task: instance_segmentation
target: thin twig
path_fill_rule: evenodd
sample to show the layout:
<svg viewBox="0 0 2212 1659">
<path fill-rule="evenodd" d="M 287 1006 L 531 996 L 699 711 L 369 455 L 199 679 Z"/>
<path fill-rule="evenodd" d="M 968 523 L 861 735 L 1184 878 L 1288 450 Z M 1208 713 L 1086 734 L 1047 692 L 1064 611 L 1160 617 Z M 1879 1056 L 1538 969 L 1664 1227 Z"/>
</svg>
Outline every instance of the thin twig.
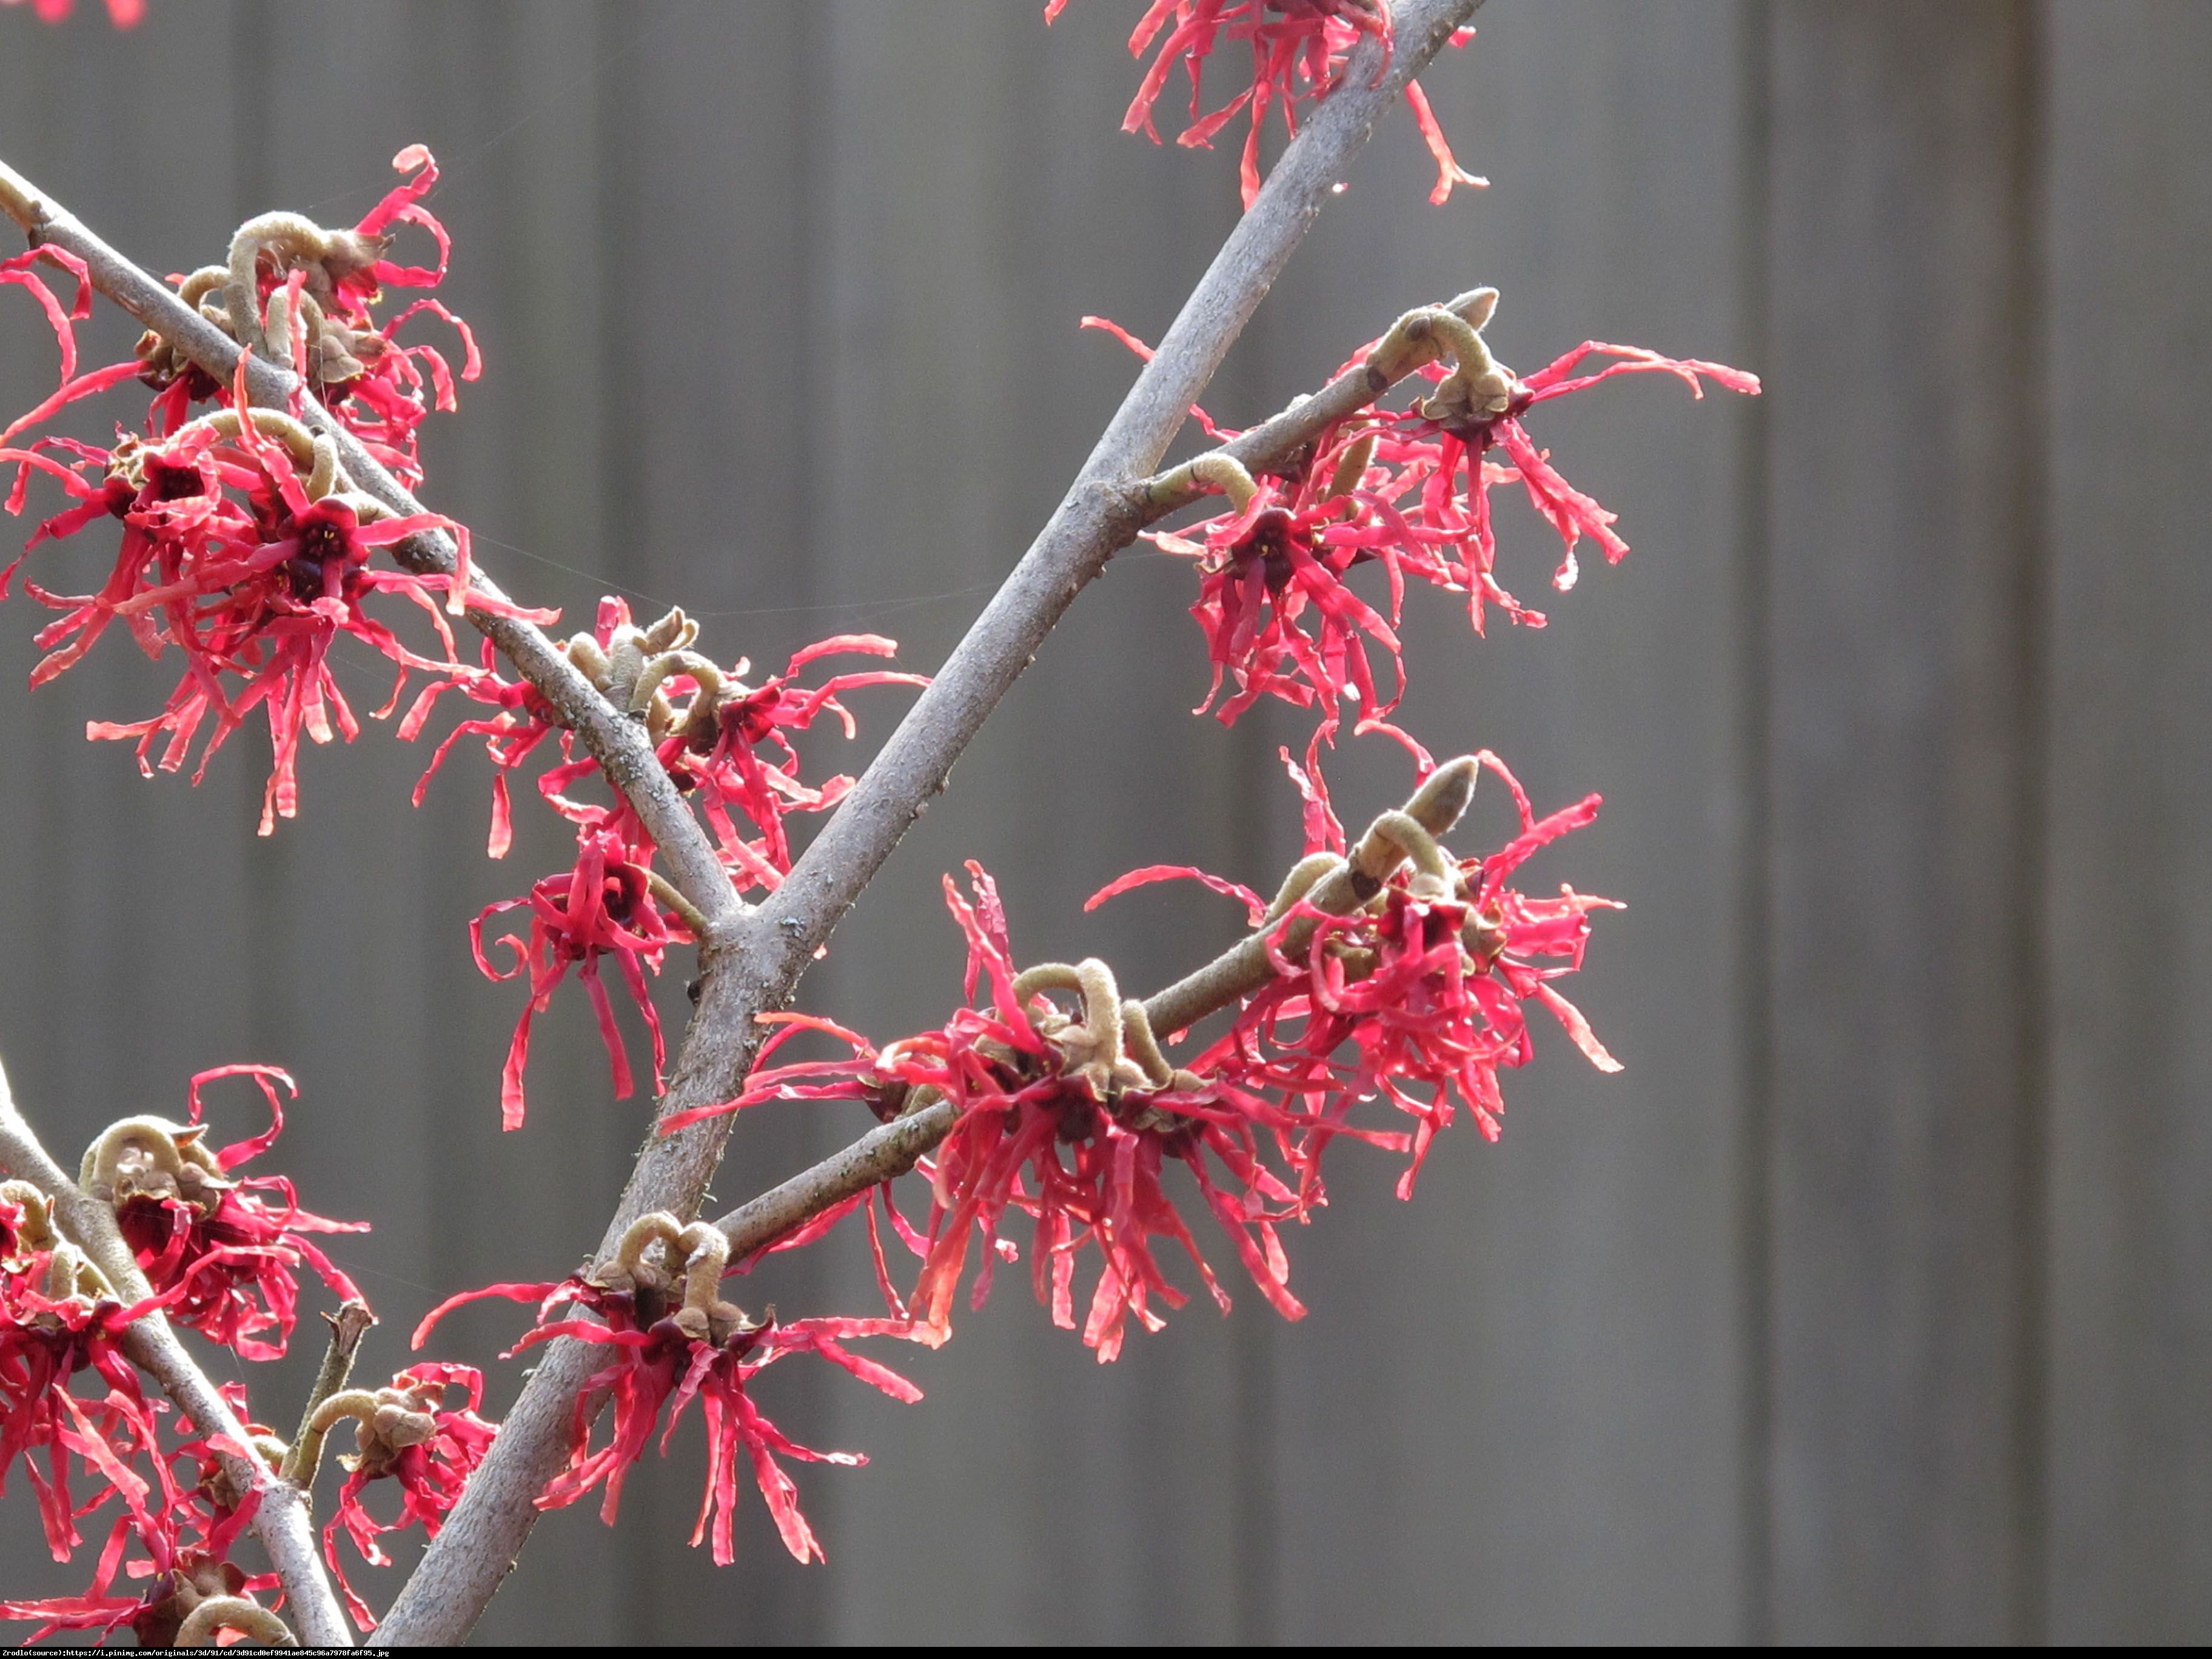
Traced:
<svg viewBox="0 0 2212 1659">
<path fill-rule="evenodd" d="M 674 884 L 713 926 L 728 926 L 745 911 L 712 846 L 658 759 L 642 727 L 622 716 L 535 624 L 471 605 L 466 617 L 544 696 L 598 762 L 609 783 L 629 800 L 669 866 Z M 32 245 L 60 247 L 84 261 L 96 289 L 221 382 L 229 384 L 242 351 L 238 343 L 179 299 L 174 291 L 117 252 L 66 210 L 0 161 L 0 209 L 24 229 Z M 305 424 L 331 435 L 345 471 L 358 488 L 400 516 L 427 510 L 287 369 L 257 356 L 248 364 L 246 386 L 255 404 L 283 410 L 297 398 Z M 459 551 L 449 536 L 433 531 L 410 537 L 392 548 L 396 561 L 417 574 L 453 575 Z M 497 585 L 477 570 L 469 592 L 495 605 L 508 601 Z"/>
<path fill-rule="evenodd" d="M 647 872 L 647 885 L 653 896 L 674 913 L 696 941 L 703 941 L 707 938 L 708 924 L 701 914 L 678 890 L 658 872 L 648 869 Z"/>
<path fill-rule="evenodd" d="M 1267 984 L 1275 973 L 1268 951 L 1292 957 L 1304 950 L 1319 923 L 1302 917 L 1279 931 L 1264 927 L 1250 934 L 1212 962 L 1146 1000 L 1145 1008 L 1155 1030 L 1164 1035 L 1182 1031 Z M 1313 909 L 1329 915 L 1345 915 L 1374 895 L 1407 855 L 1403 843 L 1387 834 L 1380 819 L 1353 849 L 1346 863 L 1317 884 L 1304 897 Z M 1404 812 L 1437 837 L 1447 833 L 1464 811 L 1475 786 L 1476 762 L 1465 757 L 1437 769 L 1407 804 Z"/>
<path fill-rule="evenodd" d="M 786 880 L 729 929 L 726 948 L 702 954 L 702 994 L 659 1110 L 662 1117 L 732 1097 L 762 1041 L 757 1016 L 785 1006 L 805 967 L 930 799 L 942 789 L 954 763 L 1078 593 L 1147 520 L 1143 488 L 1197 398 L 1380 118 L 1482 0 L 1398 0 L 1391 62 L 1379 76 L 1380 45 L 1369 39 L 1352 52 L 1339 88 L 1314 111 L 1178 314 L 1053 517 Z M 378 1630 L 392 1644 L 446 1645 L 463 1640 L 516 1559 L 538 1514 L 534 1501 L 563 1462 L 576 1394 L 601 1359 L 592 1345 L 566 1338 L 547 1350 L 463 1497 Z M 691 1218 L 718 1166 L 730 1127 L 726 1115 L 646 1143 L 599 1246 L 604 1258 L 636 1217 L 658 1210 Z"/>
<path fill-rule="evenodd" d="M 252 1523 L 278 1576 L 302 1637 L 310 1646 L 350 1648 L 350 1632 L 315 1546 L 306 1498 L 258 1459 L 221 1454 L 225 1471 L 239 1492 L 258 1491 L 262 1496 Z M 143 1301 L 153 1294 L 108 1206 L 87 1194 L 48 1154 L 15 1106 L 3 1070 L 0 1068 L 0 1168 L 37 1186 L 47 1196 L 56 1223 L 91 1258 L 126 1305 Z M 146 1314 L 126 1328 L 120 1343 L 126 1355 L 155 1380 L 199 1431 L 248 1448 L 252 1436 L 158 1311 Z"/>
<path fill-rule="evenodd" d="M 322 1444 L 327 1431 L 315 1427 L 316 1415 L 325 1401 L 346 1388 L 362 1335 L 377 1322 L 364 1302 L 351 1299 L 343 1304 L 337 1314 L 323 1316 L 331 1327 L 330 1340 L 324 1358 L 301 1416 L 299 1427 L 280 1470 L 283 1479 L 305 1492 L 311 1490 L 318 1469 Z"/>
<path fill-rule="evenodd" d="M 730 1239 L 730 1259 L 735 1261 L 768 1244 L 842 1200 L 903 1174 L 949 1133 L 958 1118 L 952 1103 L 940 1099 L 918 1111 L 882 1125 L 831 1157 L 744 1204 L 714 1223 Z"/>
</svg>

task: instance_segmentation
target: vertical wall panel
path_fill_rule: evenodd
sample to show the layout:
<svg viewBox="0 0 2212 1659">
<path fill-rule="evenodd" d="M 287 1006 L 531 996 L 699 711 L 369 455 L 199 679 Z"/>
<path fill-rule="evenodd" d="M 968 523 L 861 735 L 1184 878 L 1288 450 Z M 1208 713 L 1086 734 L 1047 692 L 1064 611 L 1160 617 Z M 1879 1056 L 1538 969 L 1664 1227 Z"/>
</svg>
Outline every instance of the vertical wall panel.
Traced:
<svg viewBox="0 0 2212 1659">
<path fill-rule="evenodd" d="M 2031 1636 L 2033 1468 L 2023 1465 L 2026 1358 L 2033 1352 L 2030 1192 L 2038 1072 L 2031 906 L 2037 842 L 2035 647 L 2023 629 L 2037 566 L 2038 356 L 2027 330 L 2033 275 L 2027 15 L 2016 6 L 1781 6 L 1774 40 L 1771 385 L 1774 1094 L 1775 1633 L 1786 1640 L 2010 1640 Z"/>
<path fill-rule="evenodd" d="M 1744 1592 L 1738 1420 L 1747 1363 L 1736 1298 L 1741 1030 L 1733 1006 L 1743 817 L 1735 684 L 1743 401 L 1656 380 L 1607 386 L 1543 408 L 1530 424 L 1568 476 L 1618 511 L 1634 551 L 1618 568 L 1591 559 L 1572 592 L 1552 591 L 1558 538 L 1501 489 L 1501 578 L 1551 621 L 1474 638 L 1461 601 L 1417 587 L 1407 600 L 1408 727 L 1442 753 L 1495 748 L 1547 809 L 1598 790 L 1607 799 L 1599 823 L 1547 851 L 1528 883 L 1620 896 L 1629 909 L 1600 916 L 1588 970 L 1567 987 L 1627 1069 L 1603 1077 L 1540 1020 L 1535 1064 L 1504 1079 L 1509 1111 L 1496 1146 L 1464 1123 L 1437 1144 L 1412 1205 L 1390 1196 L 1389 1160 L 1352 1147 L 1339 1152 L 1328 1211 L 1292 1242 L 1295 1278 L 1315 1310 L 1302 1325 L 1258 1328 L 1273 1353 L 1275 1596 L 1264 1633 L 1279 1639 L 1722 1641 L 1741 1634 Z M 1524 374 L 1590 337 L 1734 362 L 1753 359 L 1735 272 L 1747 257 L 1738 7 L 1578 6 L 1484 11 L 1476 43 L 1428 77 L 1462 162 L 1495 184 L 1425 209 L 1424 160 L 1410 126 L 1387 130 L 1261 313 L 1257 356 L 1273 399 L 1315 382 L 1405 307 L 1490 283 L 1503 293 L 1488 337 Z M 1353 742 L 1332 769 L 1346 816 L 1368 816 L 1405 790 L 1407 764 L 1388 744 Z M 1511 833 L 1510 804 L 1486 778 L 1459 842 L 1473 852 Z M 1283 860 L 1288 791 L 1274 776 L 1260 800 Z"/>
<path fill-rule="evenodd" d="M 2054 434 L 2052 847 L 2048 885 L 2054 1069 L 2051 1232 L 2051 1635 L 2066 1641 L 2203 1642 L 2212 1631 L 2212 1236 L 2205 1196 L 2212 1175 L 2212 1051 L 2203 1008 L 2212 933 L 2206 899 L 2212 800 L 2211 535 L 2205 527 L 2203 478 L 2211 446 L 2212 317 L 2202 271 L 2212 231 L 2212 112 L 2202 94 L 2212 54 L 2212 12 L 2197 6 L 2064 4 L 2051 9 L 2051 311 L 2044 326 Z"/>
</svg>

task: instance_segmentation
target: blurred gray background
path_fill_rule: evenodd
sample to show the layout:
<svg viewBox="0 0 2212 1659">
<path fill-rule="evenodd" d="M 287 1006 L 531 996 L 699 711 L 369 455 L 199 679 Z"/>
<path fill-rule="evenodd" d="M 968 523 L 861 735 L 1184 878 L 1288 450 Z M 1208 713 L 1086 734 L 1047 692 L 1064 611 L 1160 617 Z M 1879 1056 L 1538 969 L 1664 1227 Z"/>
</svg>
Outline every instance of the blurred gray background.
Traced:
<svg viewBox="0 0 2212 1659">
<path fill-rule="evenodd" d="M 697 1427 L 639 1472 L 614 1532 L 586 1505 L 548 1517 L 479 1633 L 499 1642 L 1271 1640 L 2198 1640 L 2212 1638 L 2211 854 L 2212 544 L 2200 518 L 2212 364 L 2212 5 L 2171 3 L 1496 3 L 1427 83 L 1464 163 L 1495 182 L 1437 210 L 1407 121 L 1379 137 L 1207 396 L 1226 422 L 1267 413 L 1411 305 L 1495 283 L 1499 355 L 1524 371 L 1588 336 L 1740 363 L 1767 377 L 1759 404 L 1635 380 L 1550 407 L 1538 428 L 1571 477 L 1618 510 L 1636 554 L 1554 597 L 1549 533 L 1513 510 L 1501 570 L 1553 623 L 1477 642 L 1449 599 L 1412 595 L 1408 724 L 1439 751 L 1499 750 L 1547 806 L 1600 789 L 1606 815 L 1530 873 L 1619 897 L 1575 994 L 1628 1070 L 1603 1079 L 1547 1029 L 1496 1146 L 1455 1130 L 1402 1206 L 1387 1159 L 1346 1147 L 1322 1221 L 1290 1241 L 1307 1321 L 1194 1305 L 1103 1369 L 1009 1278 L 942 1353 L 895 1353 L 930 1398 L 900 1408 L 821 1367 L 771 1373 L 763 1402 L 799 1438 L 869 1451 L 870 1469 L 799 1474 L 830 1565 L 792 1564 L 750 1495 L 735 1569 L 682 1547 L 701 1482 Z M 430 432 L 431 503 L 466 520 L 500 580 L 581 623 L 605 590 L 702 616 L 708 650 L 770 665 L 822 633 L 875 628 L 933 668 L 1024 545 L 1132 375 L 1087 312 L 1156 338 L 1234 216 L 1234 154 L 1164 151 L 1118 134 L 1136 0 L 1082 0 L 1048 33 L 1036 0 L 381 5 L 163 0 L 126 36 L 86 0 L 67 28 L 0 14 L 0 153 L 157 271 L 216 258 L 244 214 L 280 205 L 349 223 L 388 186 L 391 154 L 421 139 L 448 167 L 434 204 L 458 243 L 447 297 L 480 331 L 489 371 Z M 150 713 L 172 680 L 117 640 L 27 698 L 34 604 L 0 608 L 0 1045 L 23 1103 L 69 1155 L 112 1115 L 180 1109 L 189 1073 L 235 1059 L 288 1064 L 305 1092 L 281 1152 L 311 1206 L 379 1224 L 344 1250 L 384 1316 L 364 1365 L 392 1368 L 421 1310 L 463 1285 L 559 1275 L 595 1240 L 640 1133 L 644 1103 L 616 1103 L 579 989 L 539 1024 L 526 1130 L 499 1133 L 496 1077 L 522 993 L 476 975 L 464 924 L 561 861 L 561 831 L 532 811 L 506 865 L 484 860 L 485 765 L 465 750 L 416 811 L 407 793 L 428 755 L 380 730 L 304 761 L 302 817 L 254 840 L 267 740 L 243 733 L 197 792 L 82 735 L 84 720 Z M 1135 864 L 1188 860 L 1265 885 L 1296 851 L 1296 805 L 1273 757 L 1297 721 L 1191 720 L 1206 678 L 1186 568 L 1138 550 L 1084 598 L 837 938 L 804 996 L 882 1039 L 943 1018 L 961 957 L 937 884 L 971 855 L 1000 875 L 1024 956 L 1107 955 L 1134 987 L 1162 983 L 1230 936 L 1231 906 L 1169 888 L 1083 915 L 1081 897 Z M 858 1105 L 764 1109 L 740 1126 L 718 1195 L 733 1202 L 854 1134 Z M 766 1269 L 744 1294 L 793 1315 L 869 1305 L 863 1255 L 848 1238 Z M 52 353 L 21 297 L 1 298 L 0 408 L 21 409 L 52 382 Z M 1403 757 L 1380 741 L 1351 744 L 1332 775 L 1348 817 L 1403 793 Z M 0 1516 L 10 1592 L 81 1583 L 90 1566 L 47 1570 L 23 1493 Z M 492 1365 L 522 1324 L 502 1306 L 451 1323 L 441 1351 Z M 82 590 L 109 553 L 97 534 L 33 562 L 42 581 Z M 860 749 L 816 758 L 855 769 L 906 698 L 862 693 Z M 255 1396 L 289 1425 L 313 1338 Z M 374 708 L 382 665 L 353 651 L 339 671 Z M 1485 791 L 1472 835 L 1505 834 L 1504 797 Z"/>
</svg>

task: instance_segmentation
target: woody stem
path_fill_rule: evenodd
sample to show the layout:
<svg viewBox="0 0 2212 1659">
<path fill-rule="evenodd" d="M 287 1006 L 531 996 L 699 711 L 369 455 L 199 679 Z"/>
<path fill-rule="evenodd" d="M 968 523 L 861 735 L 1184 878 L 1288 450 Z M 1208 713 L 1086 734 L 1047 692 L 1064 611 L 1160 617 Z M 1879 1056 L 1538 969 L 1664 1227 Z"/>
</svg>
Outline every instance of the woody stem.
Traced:
<svg viewBox="0 0 2212 1659">
<path fill-rule="evenodd" d="M 1078 594 L 1144 525 L 1173 508 L 1148 500 L 1144 486 L 1212 374 L 1381 118 L 1482 0 L 1397 0 L 1389 63 L 1376 39 L 1361 40 L 1333 92 L 1313 110 L 1162 340 L 1052 518 L 783 884 L 727 927 L 726 944 L 703 953 L 702 995 L 659 1110 L 664 1117 L 729 1099 L 749 1071 L 763 1035 L 757 1017 L 785 1005 L 816 953 L 930 799 L 944 787 L 954 763 Z M 379 1630 L 395 1646 L 461 1641 L 513 1563 L 538 1515 L 534 1501 L 565 1457 L 578 1393 L 599 1361 L 592 1345 L 568 1338 L 549 1348 L 463 1498 Z M 647 1143 L 602 1242 L 602 1255 L 636 1216 L 657 1210 L 692 1216 L 719 1164 L 731 1122 L 725 1114 Z M 1284 459 L 1324 425 L 1387 389 L 1369 369 L 1332 386 L 1312 426 L 1304 408 L 1286 412 L 1230 447 L 1249 471 Z"/>
</svg>

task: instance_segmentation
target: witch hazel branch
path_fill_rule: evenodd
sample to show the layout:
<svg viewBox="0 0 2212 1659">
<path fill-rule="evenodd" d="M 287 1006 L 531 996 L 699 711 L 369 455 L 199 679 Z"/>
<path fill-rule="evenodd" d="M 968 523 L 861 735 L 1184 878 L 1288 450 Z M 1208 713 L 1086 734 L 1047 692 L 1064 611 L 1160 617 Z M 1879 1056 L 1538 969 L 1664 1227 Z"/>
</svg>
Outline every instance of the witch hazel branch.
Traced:
<svg viewBox="0 0 2212 1659">
<path fill-rule="evenodd" d="M 1610 900 L 1527 878 L 1599 811 L 1596 795 L 1540 810 L 1487 750 L 1441 761 L 1398 719 L 1409 669 L 1400 632 L 1409 592 L 1540 627 L 1502 577 L 1493 492 L 1521 493 L 1562 545 L 1553 586 L 1572 586 L 1583 541 L 1623 557 L 1613 514 L 1571 483 L 1539 441 L 1544 404 L 1633 372 L 1755 393 L 1754 378 L 1720 365 L 1589 340 L 1524 377 L 1492 354 L 1492 289 L 1406 312 L 1313 394 L 1242 433 L 1197 412 L 1211 447 L 1167 465 L 1168 444 L 1376 120 L 1410 102 L 1448 190 L 1462 174 L 1414 77 L 1466 30 L 1476 0 L 1159 0 L 1141 18 L 1132 49 L 1153 52 L 1128 124 L 1146 132 L 1171 70 L 1188 74 L 1196 145 L 1245 116 L 1244 216 L 1156 350 L 1099 319 L 1144 360 L 1135 384 L 1055 514 L 949 659 L 925 678 L 873 635 L 824 639 L 769 673 L 722 652 L 681 609 L 643 618 L 609 599 L 583 630 L 505 594 L 476 562 L 464 522 L 424 505 L 420 428 L 483 369 L 472 336 L 434 296 L 451 258 L 427 149 L 402 151 L 398 186 L 351 227 L 268 212 L 240 228 L 218 260 L 159 282 L 3 165 L 0 206 L 31 242 L 0 274 L 39 308 L 58 354 L 56 390 L 0 432 L 7 507 L 36 526 L 6 578 L 46 611 L 34 689 L 122 639 L 179 672 L 161 707 L 91 723 L 89 738 L 128 742 L 148 775 L 206 769 L 243 729 L 268 733 L 261 834 L 312 808 L 315 755 L 382 722 L 429 749 L 415 797 L 489 774 L 488 855 L 508 857 L 519 802 L 568 827 L 574 855 L 469 924 L 476 962 L 519 1003 L 495 1109 L 526 1134 L 530 1036 L 570 998 L 591 1007 L 618 1102 L 651 1081 L 654 1128 L 599 1247 L 576 1273 L 463 1287 L 368 1374 L 374 1317 L 343 1267 L 343 1235 L 268 1168 L 294 1085 L 273 1066 L 235 1065 L 190 1079 L 181 1115 L 123 1118 L 67 1174 L 9 1103 L 0 1129 L 0 1475 L 28 1486 L 57 1559 L 97 1557 L 83 1595 L 0 1604 L 34 1632 L 131 1630 L 142 1646 L 201 1641 L 450 1643 L 465 1638 L 544 1510 L 593 1498 L 612 1523 L 629 1470 L 696 1404 L 708 1442 L 695 1542 L 732 1559 L 735 1516 L 750 1486 L 796 1558 L 821 1559 L 795 1470 L 865 1460 L 795 1442 L 763 1409 L 761 1373 L 801 1357 L 907 1402 L 921 1396 L 879 1345 L 942 1346 L 1005 1269 L 1024 1272 L 1046 1316 L 1108 1361 L 1200 1291 L 1225 1313 L 1243 1281 L 1285 1318 L 1301 1318 L 1285 1234 L 1383 1157 L 1406 1199 L 1436 1138 L 1464 1116 L 1494 1139 L 1506 1114 L 1502 1074 L 1532 1062 L 1546 1028 L 1602 1071 L 1620 1067 L 1564 990 Z M 798 979 L 1067 606 L 1116 551 L 1141 535 L 1193 566 L 1196 710 L 1231 724 L 1265 700 L 1305 712 L 1311 735 L 1281 760 L 1304 850 L 1270 896 L 1185 866 L 1131 871 L 1091 901 L 1174 879 L 1246 913 L 1237 945 L 1151 996 L 1131 994 L 1109 961 L 1025 958 L 981 866 L 944 885 L 969 961 L 941 1024 L 879 1042 L 843 1021 L 785 1012 Z M 737 1114 L 860 1109 L 866 1133 L 715 1221 L 697 1212 Z M 730 1274 L 857 1228 L 877 1264 L 875 1306 L 787 1316 L 729 1298 Z M 212 1384 L 179 1333 L 257 1364 L 286 1352 L 304 1305 L 331 1321 L 326 1358 L 308 1398 L 264 1423 L 247 1384 Z M 529 1308 L 509 1357 L 532 1363 L 503 1419 L 483 1414 L 499 1385 L 430 1348 L 449 1308 L 489 1297 Z M 1406 757 L 1407 795 L 1347 835 L 1325 775 L 1340 744 L 1379 739 Z M 859 777 L 814 774 L 793 736 L 919 695 Z M 87 369 L 75 333 L 98 294 L 146 329 L 130 360 Z M 385 658 L 393 678 L 380 708 L 356 710 L 327 665 L 341 635 Z M 694 1011 L 672 1054 L 650 991 L 672 952 L 692 952 Z M 1249 84 L 1207 112 L 1200 82 L 1221 42 L 1249 46 Z M 1472 845 L 1462 820 L 1486 772 L 1511 803 L 1504 838 Z M 137 386 L 151 399 L 106 442 L 82 437 L 82 414 Z M 388 1607 L 386 1539 L 419 1525 L 429 1545 Z M 1296 134 L 1262 181 L 1258 132 L 1272 111 Z M 227 1140 L 246 1100 L 267 1120 Z"/>
</svg>

